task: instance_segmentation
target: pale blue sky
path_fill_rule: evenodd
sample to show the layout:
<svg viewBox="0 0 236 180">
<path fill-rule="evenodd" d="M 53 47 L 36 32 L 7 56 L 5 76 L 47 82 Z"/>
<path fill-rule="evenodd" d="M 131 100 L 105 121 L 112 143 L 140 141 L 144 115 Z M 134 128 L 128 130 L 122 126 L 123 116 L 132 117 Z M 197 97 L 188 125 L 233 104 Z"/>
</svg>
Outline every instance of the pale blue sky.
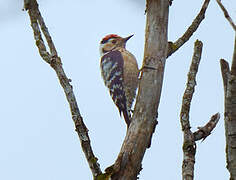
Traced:
<svg viewBox="0 0 236 180">
<path fill-rule="evenodd" d="M 0 179 L 9 180 L 60 180 L 71 179 L 90 180 L 92 176 L 80 146 L 80 142 L 74 129 L 67 102 L 53 70 L 40 58 L 35 45 L 27 13 L 22 11 L 23 2 L 14 0 L 0 0 L 0 47 L 1 51 L 0 60 L 0 78 L 1 82 L 0 97 L 1 101 L 0 106 Z M 51 34 L 63 63 L 65 71 L 72 82 L 81 113 L 88 128 L 94 152 L 103 170 L 114 162 L 119 152 L 126 131 L 126 127 L 111 99 L 100 75 L 99 62 L 99 42 L 104 35 L 111 33 L 116 33 L 122 36 L 135 34 L 126 46 L 136 57 L 140 66 L 142 61 L 145 24 L 145 17 L 144 13 L 145 1 L 105 0 L 84 1 L 80 0 L 54 0 L 46 1 L 40 0 L 40 9 Z M 166 180 L 181 179 L 182 151 L 182 134 L 179 121 L 180 108 L 187 75 L 192 56 L 194 40 L 199 39 L 203 41 L 203 50 L 202 59 L 197 77 L 197 85 L 191 108 L 190 117 L 193 130 L 205 124 L 214 113 L 220 112 L 222 118 L 212 134 L 203 143 L 197 142 L 195 177 L 199 180 L 210 179 L 222 180 L 230 177 L 225 167 L 225 144 L 223 114 L 223 90 L 219 62 L 220 57 L 231 61 L 233 48 L 234 33 L 214 0 L 212 0 L 207 11 L 206 18 L 189 42 L 167 60 L 163 87 L 158 119 L 159 123 L 154 134 L 151 149 L 147 150 L 143 162 L 143 169 L 140 174 L 140 180 L 152 180 L 161 179 Z M 169 29 L 169 40 L 176 40 L 186 29 L 198 12 L 204 1 L 179 1 L 175 0 L 170 8 Z M 236 0 L 223 1 L 236 22 Z"/>
</svg>

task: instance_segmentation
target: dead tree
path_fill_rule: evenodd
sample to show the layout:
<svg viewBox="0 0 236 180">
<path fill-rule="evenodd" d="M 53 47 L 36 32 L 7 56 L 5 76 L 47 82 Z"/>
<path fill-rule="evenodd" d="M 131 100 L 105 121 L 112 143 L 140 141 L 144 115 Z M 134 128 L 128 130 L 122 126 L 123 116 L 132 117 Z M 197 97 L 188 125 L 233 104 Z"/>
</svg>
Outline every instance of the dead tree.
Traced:
<svg viewBox="0 0 236 180">
<path fill-rule="evenodd" d="M 151 146 L 151 139 L 156 127 L 157 123 L 158 108 L 161 94 L 166 58 L 168 57 L 180 48 L 192 35 L 197 29 L 204 18 L 210 0 L 205 0 L 203 5 L 199 13 L 184 34 L 175 42 L 168 42 L 167 40 L 168 18 L 170 1 L 164 0 L 146 0 L 146 23 L 145 48 L 139 88 L 133 116 L 132 115 L 132 120 L 119 154 L 115 163 L 106 169 L 103 174 L 101 170 L 97 159 L 92 150 L 88 134 L 88 130 L 84 123 L 79 110 L 73 90 L 72 86 L 63 69 L 62 63 L 48 30 L 39 10 L 37 0 L 24 0 L 24 9 L 28 11 L 37 47 L 40 55 L 46 63 L 48 63 L 55 71 L 65 94 L 70 107 L 72 118 L 74 122 L 76 131 L 79 137 L 83 151 L 93 175 L 94 179 L 100 180 L 104 179 L 135 180 L 142 168 L 141 165 L 146 149 Z M 42 33 L 47 41 L 47 47 L 45 44 L 42 37 Z M 204 138 L 202 131 L 197 134 Z"/>
</svg>

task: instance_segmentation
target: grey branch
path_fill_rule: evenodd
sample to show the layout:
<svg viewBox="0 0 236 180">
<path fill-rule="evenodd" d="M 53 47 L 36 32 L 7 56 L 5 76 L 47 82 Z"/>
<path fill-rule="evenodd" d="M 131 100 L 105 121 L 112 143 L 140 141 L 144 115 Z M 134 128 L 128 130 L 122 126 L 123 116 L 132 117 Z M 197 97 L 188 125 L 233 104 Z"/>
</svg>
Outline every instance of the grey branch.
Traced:
<svg viewBox="0 0 236 180">
<path fill-rule="evenodd" d="M 193 34 L 198 28 L 200 24 L 205 17 L 205 15 L 208 5 L 210 1 L 211 0 L 205 0 L 200 11 L 187 30 L 178 40 L 173 43 L 174 42 L 169 42 L 168 44 L 168 48 L 167 57 L 169 57 L 171 55 L 187 42 Z"/>
<path fill-rule="evenodd" d="M 193 133 L 194 139 L 196 141 L 197 141 L 202 139 L 202 141 L 206 139 L 205 138 L 211 134 L 211 132 L 216 126 L 220 118 L 220 114 L 218 113 L 216 113 L 216 114 L 212 116 L 210 120 L 206 125 L 202 127 L 198 127 L 198 131 L 197 131 Z"/>
<path fill-rule="evenodd" d="M 189 114 L 192 97 L 195 89 L 196 83 L 196 76 L 201 57 L 202 49 L 202 42 L 197 40 L 195 43 L 194 50 L 194 54 L 192 60 L 192 61 L 188 75 L 187 84 L 183 97 L 182 105 L 180 117 L 182 129 L 183 131 L 188 130 L 190 130 Z"/>
<path fill-rule="evenodd" d="M 51 37 L 49 33 L 48 28 L 47 28 L 42 16 L 41 15 L 40 11 L 38 10 L 37 12 L 38 22 L 40 26 L 46 40 L 49 48 L 50 50 L 51 56 L 57 56 L 57 51 Z"/>
<path fill-rule="evenodd" d="M 63 69 L 61 61 L 57 54 L 57 52 L 51 37 L 38 8 L 38 4 L 36 0 L 25 0 L 24 6 L 26 11 L 27 9 L 30 18 L 31 24 L 33 31 L 36 44 L 39 51 L 40 56 L 45 60 L 45 62 L 49 63 L 56 73 L 58 77 L 60 83 L 65 93 L 67 100 L 69 104 L 73 121 L 75 125 L 75 129 L 78 134 L 81 144 L 82 148 L 94 177 L 94 178 L 102 173 L 96 157 L 94 156 L 90 142 L 90 139 L 88 135 L 88 130 L 84 123 L 78 107 L 76 99 L 74 94 L 72 85 L 70 83 L 71 80 L 68 79 Z M 48 46 L 50 50 L 50 53 L 48 52 L 46 47 L 42 38 L 41 31 L 42 31 L 45 37 Z"/>
<path fill-rule="evenodd" d="M 182 106 L 180 116 L 180 120 L 184 138 L 183 143 L 183 153 L 182 174 L 182 179 L 185 180 L 193 180 L 194 178 L 194 166 L 195 162 L 196 144 L 195 140 L 196 141 L 201 139 L 205 139 L 215 127 L 217 123 L 219 120 L 219 113 L 216 114 L 212 116 L 211 120 L 203 127 L 199 128 L 198 132 L 193 133 L 190 129 L 191 128 L 189 118 L 189 114 L 191 102 L 195 88 L 196 84 L 196 77 L 198 70 L 199 65 L 201 58 L 202 50 L 202 46 L 203 46 L 202 42 L 197 40 L 195 43 L 194 48 L 194 53 L 192 59 L 192 61 L 188 75 L 187 84 L 183 97 Z"/>
<path fill-rule="evenodd" d="M 231 17 L 230 17 L 228 12 L 224 6 L 221 2 L 220 0 L 216 0 L 218 4 L 223 12 L 225 17 L 228 21 L 235 31 L 236 31 L 236 26 L 233 21 Z"/>
<path fill-rule="evenodd" d="M 205 17 L 205 13 L 207 8 L 210 1 L 211 0 L 205 0 L 200 11 L 192 23 L 187 30 L 178 40 L 173 43 L 174 42 L 169 42 L 168 44 L 168 48 L 167 57 L 171 56 L 174 52 L 175 52 L 183 45 L 188 41 L 193 34 L 198 28 L 200 24 L 203 20 Z"/>
</svg>

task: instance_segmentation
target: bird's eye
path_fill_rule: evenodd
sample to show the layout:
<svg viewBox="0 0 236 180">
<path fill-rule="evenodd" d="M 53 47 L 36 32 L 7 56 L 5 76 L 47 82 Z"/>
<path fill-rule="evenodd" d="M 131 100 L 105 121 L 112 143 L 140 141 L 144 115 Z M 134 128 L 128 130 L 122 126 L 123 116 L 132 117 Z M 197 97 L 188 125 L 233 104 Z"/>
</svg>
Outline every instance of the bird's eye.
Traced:
<svg viewBox="0 0 236 180">
<path fill-rule="evenodd" d="M 117 41 L 116 40 L 112 40 L 112 42 L 114 45 Z"/>
</svg>

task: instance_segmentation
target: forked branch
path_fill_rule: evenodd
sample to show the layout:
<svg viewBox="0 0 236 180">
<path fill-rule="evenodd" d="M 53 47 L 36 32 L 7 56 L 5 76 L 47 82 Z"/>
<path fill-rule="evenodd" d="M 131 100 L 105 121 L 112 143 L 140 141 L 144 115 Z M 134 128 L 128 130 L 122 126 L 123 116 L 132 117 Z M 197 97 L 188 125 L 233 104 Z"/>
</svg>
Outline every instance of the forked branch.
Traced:
<svg viewBox="0 0 236 180">
<path fill-rule="evenodd" d="M 196 145 L 195 141 L 202 139 L 204 140 L 211 132 L 215 127 L 218 122 L 220 117 L 219 113 L 216 114 L 212 116 L 211 120 L 203 127 L 199 128 L 199 130 L 194 133 L 190 130 L 191 126 L 190 127 L 189 115 L 190 107 L 193 94 L 195 90 L 196 82 L 196 76 L 201 58 L 202 50 L 202 46 L 203 46 L 202 42 L 197 40 L 195 43 L 193 56 L 192 61 L 188 75 L 187 84 L 183 97 L 182 106 L 180 116 L 180 120 L 184 138 L 183 143 L 183 155 L 184 153 L 182 168 L 182 179 L 187 180 L 193 180 L 194 174 L 195 155 L 196 151 Z"/>
</svg>

